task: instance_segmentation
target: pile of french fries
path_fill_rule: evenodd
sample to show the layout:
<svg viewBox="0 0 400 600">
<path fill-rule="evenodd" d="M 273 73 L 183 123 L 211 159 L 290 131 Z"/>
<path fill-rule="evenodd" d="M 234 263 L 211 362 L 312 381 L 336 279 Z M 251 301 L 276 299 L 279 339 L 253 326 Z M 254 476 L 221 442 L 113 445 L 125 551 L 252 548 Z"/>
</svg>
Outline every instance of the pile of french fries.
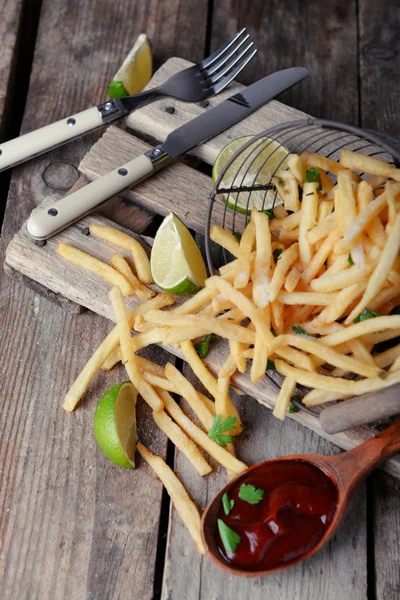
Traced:
<svg viewBox="0 0 400 600">
<path fill-rule="evenodd" d="M 214 224 L 210 237 L 233 255 L 233 261 L 220 268 L 220 274 L 206 279 L 205 288 L 181 304 L 174 307 L 175 298 L 169 293 L 156 293 L 147 286 L 152 280 L 147 255 L 136 240 L 111 227 L 91 226 L 90 233 L 131 252 L 136 274 L 121 255 L 114 255 L 111 266 L 65 244 L 60 244 L 57 250 L 61 256 L 98 274 L 113 284 L 110 296 L 117 324 L 98 348 L 67 393 L 63 407 L 71 412 L 85 392 L 91 380 L 100 369 L 108 369 L 121 360 L 133 385 L 152 409 L 155 423 L 187 457 L 202 476 L 212 469 L 199 450 L 199 446 L 226 468 L 230 476 L 240 473 L 247 467 L 235 457 L 232 444 L 223 447 L 207 436 L 216 418 L 233 417 L 236 426 L 228 433 L 233 436 L 240 434 L 242 427 L 239 415 L 229 396 L 230 381 L 236 372 L 245 373 L 249 364 L 251 381 L 256 382 L 263 378 L 271 361 L 284 378 L 273 414 L 283 420 L 297 383 L 312 389 L 302 398 L 305 405 L 312 406 L 381 389 L 400 381 L 400 344 L 378 354 L 373 351 L 375 344 L 400 336 L 400 315 L 388 314 L 400 301 L 400 170 L 382 161 L 343 149 L 339 162 L 314 154 L 291 155 L 287 161 L 288 169 L 273 179 L 283 204 L 272 211 L 260 212 L 255 208 L 240 239 Z M 201 553 L 203 549 L 199 532 L 200 515 L 180 482 L 164 461 L 139 444 L 137 449 L 162 480 Z M 179 345 L 182 354 L 213 399 L 204 396 L 170 363 L 163 368 L 137 355 L 137 351 L 153 343 Z M 216 378 L 197 354 L 193 343 L 211 333 L 226 339 L 228 348 L 226 358 Z M 198 426 L 186 416 L 170 394 L 177 393 L 186 399 L 203 427 Z M 122 296 L 136 294 L 142 302 L 128 312 Z M 311 168 L 314 181 L 307 178 Z"/>
</svg>

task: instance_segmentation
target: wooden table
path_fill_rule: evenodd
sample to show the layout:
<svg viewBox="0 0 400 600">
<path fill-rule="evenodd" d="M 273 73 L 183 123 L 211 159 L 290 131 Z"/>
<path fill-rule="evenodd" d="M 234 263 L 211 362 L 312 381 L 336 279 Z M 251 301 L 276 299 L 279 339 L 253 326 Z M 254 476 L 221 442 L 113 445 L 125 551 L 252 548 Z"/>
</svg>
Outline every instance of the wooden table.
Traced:
<svg viewBox="0 0 400 600">
<path fill-rule="evenodd" d="M 400 540 L 399 483 L 377 471 L 360 490 L 340 532 L 319 555 L 287 571 L 264 579 L 242 580 L 219 571 L 205 558 L 199 557 L 160 484 L 143 464 L 135 473 L 113 467 L 99 452 L 92 433 L 92 415 L 97 400 L 106 388 L 124 377 L 120 368 L 96 378 L 81 408 L 70 416 L 59 408 L 67 387 L 108 330 L 110 323 L 89 312 L 74 317 L 62 308 L 11 280 L 1 271 L 0 348 L 1 413 L 0 424 L 0 598 L 7 600 L 163 598 L 167 600 L 318 599 L 395 600 L 400 597 Z M 139 32 L 146 31 L 152 40 L 156 67 L 172 55 L 198 61 L 240 28 L 246 25 L 259 46 L 257 57 L 241 76 L 245 84 L 273 70 L 299 64 L 309 67 L 314 75 L 306 84 L 283 95 L 283 101 L 311 114 L 377 129 L 400 138 L 400 17 L 398 1 L 349 0 L 301 1 L 167 0 L 85 0 L 0 0 L 0 142 L 41 126 L 104 100 L 107 83 Z M 94 134 L 0 176 L 0 207 L 6 203 L 0 253 L 37 203 L 52 192 L 62 196 L 78 179 L 77 165 L 99 134 Z M 288 453 L 337 452 L 331 445 L 293 421 L 277 422 L 266 409 L 246 397 L 239 400 L 239 409 L 249 427 L 240 446 L 240 457 L 250 463 Z M 146 408 L 140 405 L 141 436 L 170 461 L 199 505 L 203 507 L 224 481 L 218 472 L 201 481 L 195 477 L 182 456 L 173 452 L 162 437 L 146 426 Z M 142 215 L 137 229 L 154 228 L 153 217 Z M 166 362 L 167 356 L 159 349 L 151 358 Z"/>
</svg>

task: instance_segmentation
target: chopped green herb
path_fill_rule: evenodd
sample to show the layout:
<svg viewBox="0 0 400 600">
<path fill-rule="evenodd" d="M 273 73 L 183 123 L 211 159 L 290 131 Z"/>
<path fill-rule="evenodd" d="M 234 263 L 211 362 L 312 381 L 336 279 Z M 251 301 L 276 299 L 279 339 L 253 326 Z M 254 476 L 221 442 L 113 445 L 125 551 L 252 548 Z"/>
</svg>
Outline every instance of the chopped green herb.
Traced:
<svg viewBox="0 0 400 600">
<path fill-rule="evenodd" d="M 242 236 L 243 235 L 239 232 L 234 231 L 233 234 L 239 243 L 240 243 Z"/>
<path fill-rule="evenodd" d="M 300 411 L 300 408 L 296 405 L 292 403 L 290 403 L 288 408 L 288 412 L 292 414 Z M 300 396 L 298 395 L 293 395 L 292 397 L 292 401 L 294 400 L 302 404 L 302 400 Z"/>
<path fill-rule="evenodd" d="M 275 365 L 274 361 L 268 358 L 267 363 L 267 369 L 265 370 L 268 370 L 275 369 Z"/>
<path fill-rule="evenodd" d="M 375 317 L 382 316 L 381 314 L 370 310 L 366 308 L 354 319 L 353 323 L 358 323 L 362 321 L 370 319 Z"/>
<path fill-rule="evenodd" d="M 318 169 L 311 167 L 311 168 L 307 170 L 305 180 L 304 178 L 303 183 L 306 183 L 317 182 L 319 185 L 318 189 L 321 190 L 322 188 L 320 176 Z"/>
<path fill-rule="evenodd" d="M 292 326 L 292 332 L 298 335 L 302 335 L 311 339 L 315 339 L 315 337 L 311 335 L 310 335 L 300 326 Z"/>
<path fill-rule="evenodd" d="M 272 209 L 267 209 L 263 211 L 261 211 L 268 215 L 269 219 L 271 220 L 275 218 L 275 217 L 274 213 Z"/>
<path fill-rule="evenodd" d="M 388 374 L 385 370 L 381 371 L 378 375 L 380 379 L 385 380 Z"/>
<path fill-rule="evenodd" d="M 348 260 L 349 265 L 352 266 L 354 265 L 354 262 L 350 253 L 348 256 L 347 262 Z"/>
<path fill-rule="evenodd" d="M 213 440 L 221 446 L 225 448 L 228 443 L 232 442 L 234 436 L 224 433 L 233 430 L 237 420 L 237 417 L 229 416 L 222 422 L 222 414 L 217 414 L 214 418 L 212 426 L 208 433 L 208 437 Z"/>
<path fill-rule="evenodd" d="M 196 344 L 194 346 L 197 353 L 200 358 L 205 358 L 208 354 L 209 350 L 210 342 L 216 337 L 215 334 L 207 334 L 203 340 Z"/>
<path fill-rule="evenodd" d="M 275 265 L 279 259 L 280 255 L 282 254 L 283 250 L 282 248 L 276 248 L 273 252 L 273 257 Z"/>
<path fill-rule="evenodd" d="M 222 543 L 227 553 L 234 553 L 241 539 L 239 535 L 225 524 L 220 518 L 217 522 L 218 524 L 218 528 Z"/>
<path fill-rule="evenodd" d="M 222 497 L 222 502 L 223 508 L 225 515 L 229 515 L 229 514 L 232 509 L 234 505 L 234 501 L 233 499 L 229 499 L 229 497 L 227 493 L 224 493 Z"/>
<path fill-rule="evenodd" d="M 238 496 L 242 500 L 247 502 L 252 505 L 257 504 L 263 499 L 264 495 L 264 490 L 257 488 L 253 485 L 249 484 L 242 484 L 239 490 Z"/>
</svg>

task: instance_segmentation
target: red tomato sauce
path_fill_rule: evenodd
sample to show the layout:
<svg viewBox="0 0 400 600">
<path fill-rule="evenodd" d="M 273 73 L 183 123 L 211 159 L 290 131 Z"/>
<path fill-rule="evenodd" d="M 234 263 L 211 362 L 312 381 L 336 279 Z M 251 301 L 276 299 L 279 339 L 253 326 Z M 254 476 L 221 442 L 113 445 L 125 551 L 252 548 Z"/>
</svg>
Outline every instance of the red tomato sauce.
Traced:
<svg viewBox="0 0 400 600">
<path fill-rule="evenodd" d="M 229 498 L 235 500 L 229 515 L 225 515 L 222 504 L 218 516 L 225 524 L 241 537 L 235 552 L 226 552 L 217 528 L 217 543 L 219 551 L 229 564 L 247 570 L 265 570 L 289 563 L 310 551 L 322 537 L 332 520 L 337 506 L 337 489 L 329 477 L 320 469 L 308 463 L 300 461 L 284 461 L 265 465 L 251 472 L 230 490 Z M 243 483 L 250 484 L 265 491 L 263 498 L 258 504 L 251 504 L 239 498 L 239 489 Z"/>
</svg>

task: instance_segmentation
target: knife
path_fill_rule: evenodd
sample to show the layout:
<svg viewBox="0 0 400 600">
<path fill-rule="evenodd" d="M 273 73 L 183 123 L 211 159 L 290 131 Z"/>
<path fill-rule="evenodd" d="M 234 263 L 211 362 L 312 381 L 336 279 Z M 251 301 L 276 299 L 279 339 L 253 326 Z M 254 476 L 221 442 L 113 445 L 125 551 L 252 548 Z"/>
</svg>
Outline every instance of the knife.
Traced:
<svg viewBox="0 0 400 600">
<path fill-rule="evenodd" d="M 27 223 L 28 232 L 35 240 L 43 240 L 47 239 L 90 212 L 107 200 L 146 178 L 178 157 L 237 123 L 264 105 L 277 95 L 309 76 L 309 71 L 301 67 L 293 67 L 269 75 L 258 81 L 170 133 L 164 142 L 145 154 L 135 158 L 104 176 L 88 184 L 72 194 L 68 195 L 51 206 L 33 213 Z"/>
</svg>

